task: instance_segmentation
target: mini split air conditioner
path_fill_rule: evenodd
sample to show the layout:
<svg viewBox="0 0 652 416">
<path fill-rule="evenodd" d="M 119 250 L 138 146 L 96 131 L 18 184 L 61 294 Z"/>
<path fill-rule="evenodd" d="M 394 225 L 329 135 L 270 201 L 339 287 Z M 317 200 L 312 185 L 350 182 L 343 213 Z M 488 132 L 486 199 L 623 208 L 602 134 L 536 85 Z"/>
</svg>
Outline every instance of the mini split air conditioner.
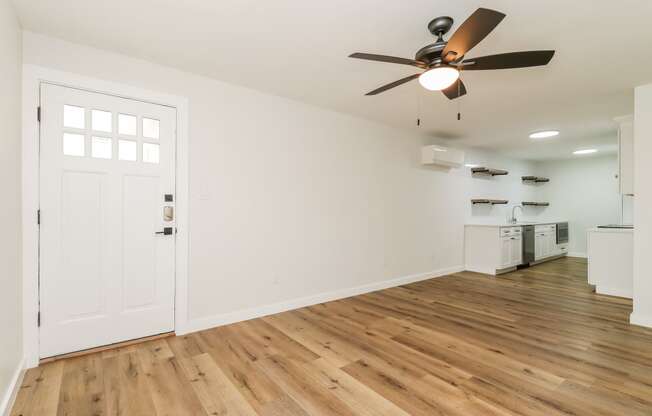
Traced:
<svg viewBox="0 0 652 416">
<path fill-rule="evenodd" d="M 422 165 L 436 165 L 457 168 L 461 167 L 464 162 L 464 152 L 460 150 L 448 148 L 436 145 L 431 145 L 422 147 Z"/>
</svg>

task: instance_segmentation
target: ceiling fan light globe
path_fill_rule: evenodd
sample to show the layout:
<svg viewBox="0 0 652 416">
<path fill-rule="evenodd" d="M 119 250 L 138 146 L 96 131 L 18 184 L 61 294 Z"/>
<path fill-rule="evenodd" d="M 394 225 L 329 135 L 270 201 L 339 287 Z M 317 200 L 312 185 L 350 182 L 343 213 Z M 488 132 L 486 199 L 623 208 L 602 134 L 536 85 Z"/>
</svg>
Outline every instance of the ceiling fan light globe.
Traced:
<svg viewBox="0 0 652 416">
<path fill-rule="evenodd" d="M 448 66 L 442 66 L 436 68 L 430 69 L 419 76 L 419 83 L 426 89 L 432 91 L 437 91 L 445 89 L 452 85 L 459 77 L 459 71 L 455 68 Z"/>
</svg>

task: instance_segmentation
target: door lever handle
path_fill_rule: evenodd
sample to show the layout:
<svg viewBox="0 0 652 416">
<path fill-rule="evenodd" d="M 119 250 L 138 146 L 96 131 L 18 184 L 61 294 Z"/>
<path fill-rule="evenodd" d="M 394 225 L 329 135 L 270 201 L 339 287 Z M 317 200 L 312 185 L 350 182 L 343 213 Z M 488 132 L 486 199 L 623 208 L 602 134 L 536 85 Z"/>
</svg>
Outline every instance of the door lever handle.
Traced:
<svg viewBox="0 0 652 416">
<path fill-rule="evenodd" d="M 161 235 L 172 235 L 173 233 L 173 228 L 171 227 L 164 227 L 162 231 L 158 231 L 154 233 L 156 234 Z"/>
</svg>

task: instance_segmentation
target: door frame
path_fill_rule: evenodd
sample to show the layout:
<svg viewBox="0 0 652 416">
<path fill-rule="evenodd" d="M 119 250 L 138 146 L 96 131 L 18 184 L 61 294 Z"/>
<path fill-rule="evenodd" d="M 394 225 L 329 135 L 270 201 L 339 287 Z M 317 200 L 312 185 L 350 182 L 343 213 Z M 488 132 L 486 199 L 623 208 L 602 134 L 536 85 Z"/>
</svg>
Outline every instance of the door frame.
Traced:
<svg viewBox="0 0 652 416">
<path fill-rule="evenodd" d="M 189 197 L 188 171 L 189 167 L 189 98 L 162 93 L 29 64 L 24 64 L 22 86 L 22 239 L 22 272 L 23 346 L 26 369 L 36 367 L 39 363 L 39 329 L 38 325 L 39 299 L 39 227 L 37 223 L 37 214 L 40 199 L 39 176 L 40 159 L 39 154 L 40 124 L 37 119 L 37 109 L 40 104 L 40 87 L 42 82 L 156 104 L 175 108 L 177 113 L 176 156 L 175 170 L 176 180 L 176 215 L 177 227 L 175 257 L 175 276 L 174 331 L 180 334 L 188 332 L 188 265 L 189 243 L 189 219 L 188 215 Z"/>
</svg>

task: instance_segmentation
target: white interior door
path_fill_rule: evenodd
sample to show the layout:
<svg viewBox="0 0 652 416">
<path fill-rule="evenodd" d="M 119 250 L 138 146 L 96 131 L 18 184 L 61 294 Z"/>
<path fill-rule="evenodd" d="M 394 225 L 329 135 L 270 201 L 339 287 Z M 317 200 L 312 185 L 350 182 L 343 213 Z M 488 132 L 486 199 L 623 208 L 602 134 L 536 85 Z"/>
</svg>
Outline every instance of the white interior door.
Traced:
<svg viewBox="0 0 652 416">
<path fill-rule="evenodd" d="M 43 83 L 41 87 L 40 193 L 41 224 L 40 229 L 40 357 L 47 357 L 171 331 L 174 327 L 174 281 L 175 229 L 174 216 L 167 207 L 174 207 L 174 178 L 176 110 L 169 107 Z M 166 229 L 171 234 L 155 234 Z"/>
</svg>

